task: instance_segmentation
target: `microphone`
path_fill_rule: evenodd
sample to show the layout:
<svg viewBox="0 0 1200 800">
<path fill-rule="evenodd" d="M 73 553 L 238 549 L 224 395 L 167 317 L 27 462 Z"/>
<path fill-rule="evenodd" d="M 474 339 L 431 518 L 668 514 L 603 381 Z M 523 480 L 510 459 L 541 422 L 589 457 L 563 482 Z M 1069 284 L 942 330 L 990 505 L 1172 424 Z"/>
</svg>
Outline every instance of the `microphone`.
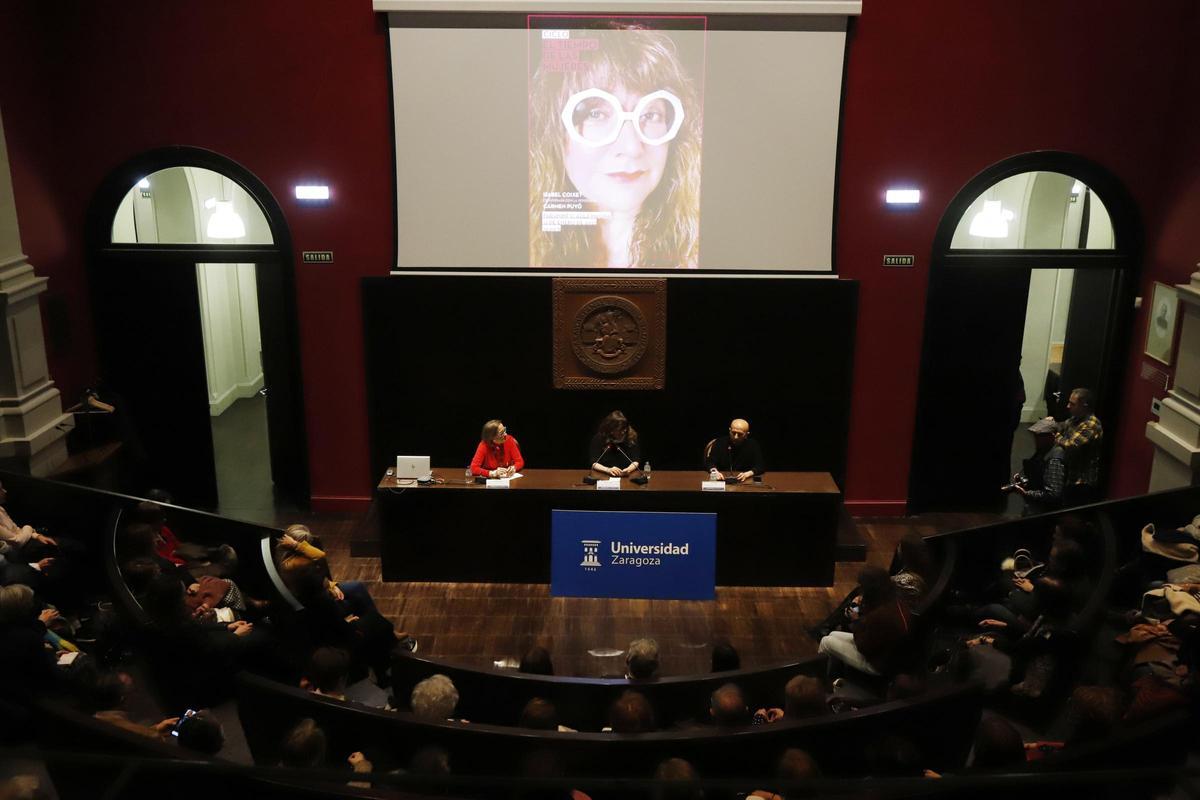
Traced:
<svg viewBox="0 0 1200 800">
<path fill-rule="evenodd" d="M 618 446 L 616 449 L 619 453 L 627 459 L 628 464 L 633 464 L 633 459 L 628 456 L 623 450 L 623 449 Z"/>
</svg>

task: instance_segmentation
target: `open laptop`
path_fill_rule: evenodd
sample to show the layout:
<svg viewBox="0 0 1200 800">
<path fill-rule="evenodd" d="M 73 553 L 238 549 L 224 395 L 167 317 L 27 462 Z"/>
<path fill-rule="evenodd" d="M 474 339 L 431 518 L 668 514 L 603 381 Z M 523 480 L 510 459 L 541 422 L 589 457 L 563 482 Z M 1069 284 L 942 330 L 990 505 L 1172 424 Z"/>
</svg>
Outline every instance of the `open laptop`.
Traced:
<svg viewBox="0 0 1200 800">
<path fill-rule="evenodd" d="M 397 457 L 395 478 L 400 479 L 414 479 L 429 475 L 431 472 L 429 456 L 410 456 L 402 455 Z"/>
</svg>

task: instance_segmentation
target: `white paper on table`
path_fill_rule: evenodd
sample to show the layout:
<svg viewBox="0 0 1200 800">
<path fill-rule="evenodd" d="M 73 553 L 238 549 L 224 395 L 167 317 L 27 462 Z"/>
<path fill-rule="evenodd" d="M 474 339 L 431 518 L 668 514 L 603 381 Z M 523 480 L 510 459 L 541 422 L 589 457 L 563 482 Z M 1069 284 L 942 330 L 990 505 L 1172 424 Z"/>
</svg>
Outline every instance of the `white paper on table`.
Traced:
<svg viewBox="0 0 1200 800">
<path fill-rule="evenodd" d="M 725 481 L 721 480 L 718 481 L 704 480 L 701 484 L 702 491 L 720 491 L 722 492 L 726 490 L 726 485 Z"/>
<path fill-rule="evenodd" d="M 597 481 L 596 486 L 597 490 L 620 490 L 621 486 L 621 480 L 618 476 L 606 479 L 601 479 Z"/>
<path fill-rule="evenodd" d="M 494 479 L 490 478 L 486 480 L 485 488 L 490 489 L 506 489 L 510 488 L 510 479 L 506 478 Z"/>
</svg>

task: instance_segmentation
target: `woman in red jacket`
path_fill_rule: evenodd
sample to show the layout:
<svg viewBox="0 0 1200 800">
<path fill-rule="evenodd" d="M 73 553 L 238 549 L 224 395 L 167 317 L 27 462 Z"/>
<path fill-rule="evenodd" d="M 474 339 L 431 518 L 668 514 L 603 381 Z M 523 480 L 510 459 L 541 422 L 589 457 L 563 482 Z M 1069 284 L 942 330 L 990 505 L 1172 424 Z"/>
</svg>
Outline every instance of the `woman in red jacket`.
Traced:
<svg viewBox="0 0 1200 800">
<path fill-rule="evenodd" d="M 515 437 L 509 436 L 503 423 L 499 420 L 489 420 L 482 428 L 481 439 L 470 465 L 472 474 L 481 477 L 501 478 L 510 477 L 521 470 L 525 465 Z"/>
</svg>

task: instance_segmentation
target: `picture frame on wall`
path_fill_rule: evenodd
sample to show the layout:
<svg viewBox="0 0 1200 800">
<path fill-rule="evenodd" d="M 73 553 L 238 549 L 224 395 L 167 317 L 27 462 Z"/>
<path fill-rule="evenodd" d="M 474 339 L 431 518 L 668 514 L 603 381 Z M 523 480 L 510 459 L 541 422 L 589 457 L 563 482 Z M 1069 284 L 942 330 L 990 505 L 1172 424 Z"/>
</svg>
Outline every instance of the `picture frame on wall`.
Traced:
<svg viewBox="0 0 1200 800">
<path fill-rule="evenodd" d="M 1172 363 L 1173 349 L 1178 312 L 1178 294 L 1175 287 L 1155 281 L 1148 316 L 1148 323 L 1145 348 L 1146 355 L 1168 366 Z"/>
</svg>

